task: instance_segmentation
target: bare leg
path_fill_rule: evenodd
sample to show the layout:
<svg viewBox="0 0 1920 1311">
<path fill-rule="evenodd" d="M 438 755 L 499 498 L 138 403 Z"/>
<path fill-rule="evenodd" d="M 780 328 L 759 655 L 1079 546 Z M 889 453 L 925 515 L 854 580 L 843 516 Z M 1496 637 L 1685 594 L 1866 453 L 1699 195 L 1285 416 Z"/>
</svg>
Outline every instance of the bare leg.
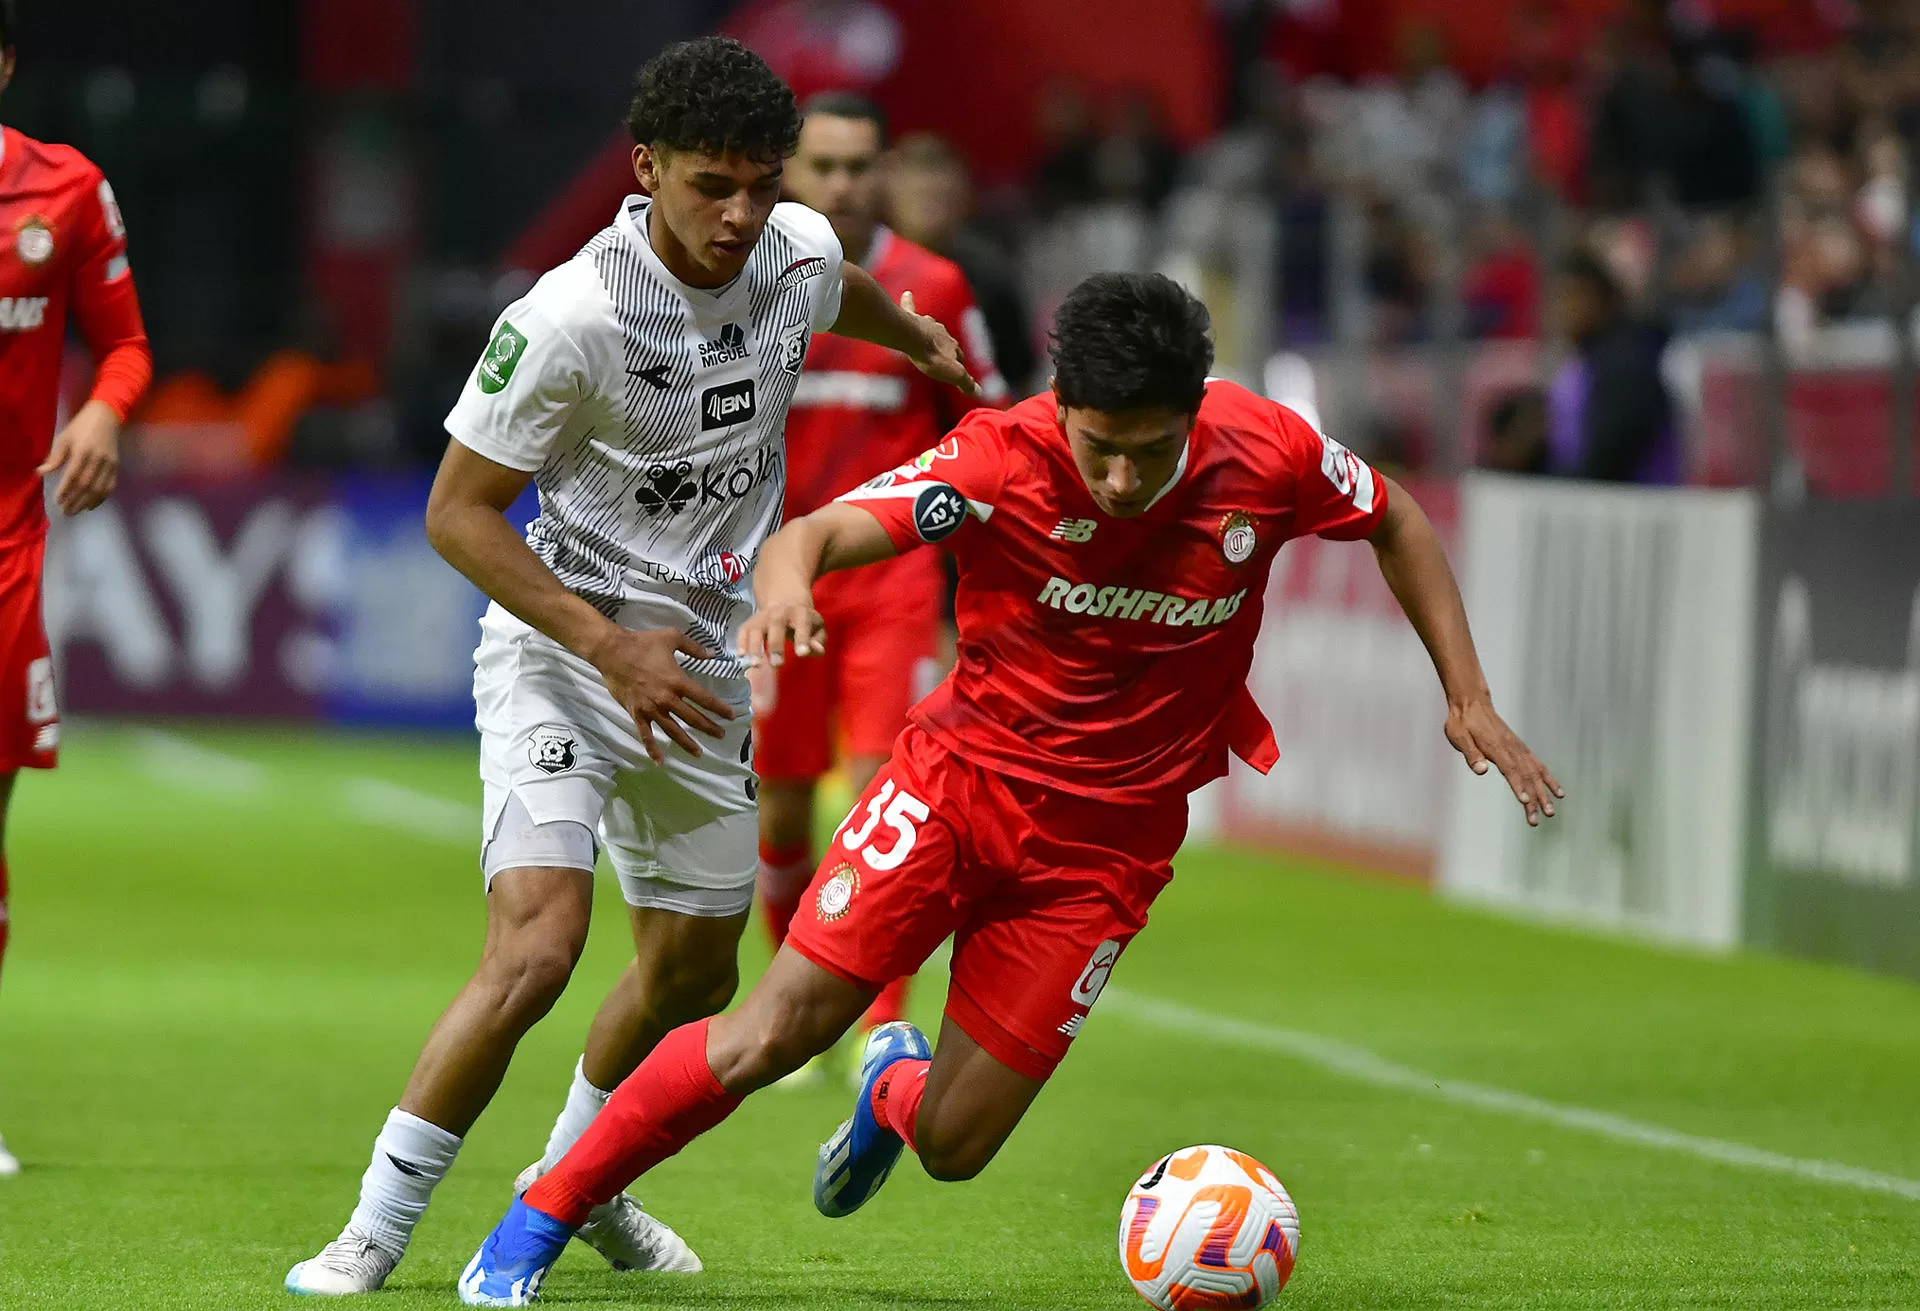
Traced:
<svg viewBox="0 0 1920 1311">
<path fill-rule="evenodd" d="M 612 1089 L 627 1077 L 668 1032 L 682 1025 L 717 1013 L 731 1001 L 738 987 L 737 950 L 749 913 L 719 918 L 694 916 L 650 908 L 630 908 L 636 956 L 597 1012 L 587 1039 L 582 1069 L 589 1082 L 599 1089 Z"/>
<path fill-rule="evenodd" d="M 874 994 L 825 970 L 791 949 L 783 946 L 739 1010 L 715 1018 L 708 1027 L 707 1059 L 714 1076 L 728 1092 L 743 1095 L 780 1079 L 837 1042 L 867 1008 Z"/>
<path fill-rule="evenodd" d="M 400 1101 L 400 1109 L 463 1138 L 497 1090 L 520 1038 L 549 1011 L 564 989 L 584 946 L 591 912 L 592 876 L 583 870 L 557 868 L 524 868 L 503 871 L 494 877 L 488 896 L 488 927 L 480 965 L 431 1031 Z"/>
<path fill-rule="evenodd" d="M 788 849 L 810 845 L 812 837 L 815 788 L 815 780 L 770 780 L 762 780 L 759 793 L 760 834 L 763 846 L 772 849 Z M 874 764 L 876 771 L 883 761 Z"/>
<path fill-rule="evenodd" d="M 1000 1150 L 1045 1083 L 1014 1071 L 990 1055 L 949 1018 L 944 1021 L 918 1113 L 913 1145 L 929 1177 L 947 1182 L 976 1177 Z"/>
</svg>

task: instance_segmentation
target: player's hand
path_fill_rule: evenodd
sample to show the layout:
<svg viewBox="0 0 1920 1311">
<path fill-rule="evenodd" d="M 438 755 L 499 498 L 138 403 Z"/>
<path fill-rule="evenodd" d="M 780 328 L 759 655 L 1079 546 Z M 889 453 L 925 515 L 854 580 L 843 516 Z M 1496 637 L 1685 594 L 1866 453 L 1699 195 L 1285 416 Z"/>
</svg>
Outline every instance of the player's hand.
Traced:
<svg viewBox="0 0 1920 1311">
<path fill-rule="evenodd" d="M 55 505 L 69 518 L 101 505 L 115 489 L 119 464 L 118 438 L 120 422 L 116 413 L 105 402 L 93 401 L 84 406 L 55 437 L 47 460 L 36 471 L 41 478 L 64 469 L 55 493 Z"/>
<path fill-rule="evenodd" d="M 1499 769 L 1524 809 L 1528 824 L 1537 827 L 1542 817 L 1551 818 L 1555 815 L 1554 800 L 1566 797 L 1560 784 L 1485 700 L 1450 707 L 1445 732 L 1450 743 L 1459 751 L 1476 774 L 1485 774 L 1490 764 Z"/>
<path fill-rule="evenodd" d="M 801 657 L 825 653 L 826 627 L 823 619 L 809 599 L 775 603 L 758 610 L 741 626 L 737 651 L 750 670 L 762 667 L 776 667 L 784 663 L 785 650 L 790 641 L 795 655 Z"/>
<path fill-rule="evenodd" d="M 726 730 L 714 719 L 733 720 L 737 712 L 723 699 L 700 684 L 675 658 L 676 651 L 698 660 L 711 658 L 713 654 L 675 629 L 633 630 L 615 628 L 588 658 L 602 674 L 613 697 L 632 716 L 648 754 L 655 763 L 665 763 L 665 754 L 653 731 L 656 725 L 670 740 L 695 757 L 703 754 L 700 746 L 687 730 L 688 726 L 711 737 L 722 738 Z"/>
<path fill-rule="evenodd" d="M 971 399 L 982 399 L 982 389 L 965 366 L 962 349 L 943 324 L 931 317 L 917 314 L 912 293 L 907 291 L 900 299 L 901 308 L 914 317 L 924 339 L 922 348 L 908 356 L 920 371 L 937 381 L 956 387 Z"/>
</svg>

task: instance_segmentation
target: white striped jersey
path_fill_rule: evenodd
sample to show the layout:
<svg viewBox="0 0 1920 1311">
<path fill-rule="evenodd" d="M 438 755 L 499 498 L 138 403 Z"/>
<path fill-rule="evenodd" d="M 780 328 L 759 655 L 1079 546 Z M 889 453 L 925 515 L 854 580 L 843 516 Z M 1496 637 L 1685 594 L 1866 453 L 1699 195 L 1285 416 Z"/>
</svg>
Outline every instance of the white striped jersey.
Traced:
<svg viewBox="0 0 1920 1311">
<path fill-rule="evenodd" d="M 742 274 L 721 290 L 691 288 L 669 273 L 646 239 L 649 199 L 632 195 L 612 223 L 507 309 L 445 425 L 454 439 L 492 461 L 534 474 L 540 513 L 528 529 L 529 544 L 566 587 L 627 628 L 677 627 L 716 655 L 689 668 L 722 677 L 744 673 L 732 649 L 738 626 L 751 611 L 750 572 L 761 544 L 779 525 L 786 480 L 784 425 L 811 335 L 839 317 L 843 252 L 826 218 L 796 203 L 778 204 Z"/>
</svg>

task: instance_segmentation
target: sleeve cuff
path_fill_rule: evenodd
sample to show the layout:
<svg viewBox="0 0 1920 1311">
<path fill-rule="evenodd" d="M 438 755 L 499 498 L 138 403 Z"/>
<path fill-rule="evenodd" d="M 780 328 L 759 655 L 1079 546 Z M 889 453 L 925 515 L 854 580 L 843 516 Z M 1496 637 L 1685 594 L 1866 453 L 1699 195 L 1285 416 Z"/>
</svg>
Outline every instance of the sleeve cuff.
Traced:
<svg viewBox="0 0 1920 1311">
<path fill-rule="evenodd" d="M 472 428 L 459 424 L 451 416 L 445 423 L 445 429 L 454 440 L 489 461 L 520 472 L 535 473 L 545 462 L 544 458 L 531 459 L 525 452 L 511 448 Z"/>
</svg>

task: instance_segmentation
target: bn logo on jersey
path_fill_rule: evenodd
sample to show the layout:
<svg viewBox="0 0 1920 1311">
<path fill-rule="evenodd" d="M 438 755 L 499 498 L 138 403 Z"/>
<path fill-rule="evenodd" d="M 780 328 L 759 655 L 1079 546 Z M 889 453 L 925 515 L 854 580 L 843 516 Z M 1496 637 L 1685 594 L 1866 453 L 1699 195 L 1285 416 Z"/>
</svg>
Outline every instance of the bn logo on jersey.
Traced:
<svg viewBox="0 0 1920 1311">
<path fill-rule="evenodd" d="M 753 420 L 756 413 L 756 391 L 753 379 L 749 378 L 706 389 L 701 396 L 701 425 L 703 430 L 730 427 Z"/>
<path fill-rule="evenodd" d="M 926 543 L 936 543 L 949 536 L 961 526 L 967 511 L 966 500 L 950 485 L 936 483 L 925 486 L 917 495 L 914 502 L 914 521 L 917 534 Z"/>
</svg>

